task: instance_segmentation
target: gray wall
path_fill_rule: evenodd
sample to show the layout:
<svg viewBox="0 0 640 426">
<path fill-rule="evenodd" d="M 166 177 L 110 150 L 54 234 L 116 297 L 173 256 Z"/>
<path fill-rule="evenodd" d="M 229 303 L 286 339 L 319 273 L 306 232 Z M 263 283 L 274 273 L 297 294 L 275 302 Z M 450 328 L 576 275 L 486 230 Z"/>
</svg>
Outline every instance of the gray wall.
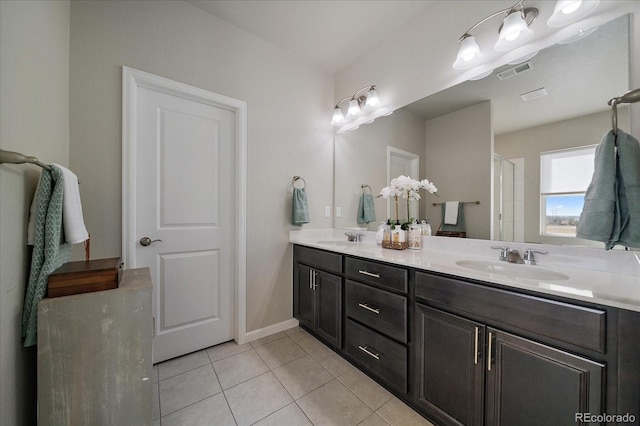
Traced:
<svg viewBox="0 0 640 426">
<path fill-rule="evenodd" d="M 335 150 L 335 205 L 342 208 L 342 218 L 335 218 L 335 227 L 358 227 L 356 221 L 359 198 L 362 192 L 361 185 L 366 184 L 370 186 L 374 197 L 379 193 L 381 189 L 389 184 L 387 180 L 387 145 L 420 155 L 420 176 L 411 176 L 416 179 L 424 179 L 425 153 L 425 137 L 424 120 L 410 112 L 401 109 L 388 116 L 379 118 L 371 124 L 363 125 L 357 130 L 336 135 Z M 377 221 L 369 224 L 368 229 L 375 231 L 380 222 L 387 219 L 387 200 L 381 198 L 374 198 Z M 420 191 L 423 200 L 430 197 L 426 191 Z M 395 214 L 392 210 L 391 218 L 395 218 Z"/>
<path fill-rule="evenodd" d="M 31 2 L 0 1 L 0 148 L 37 156 L 45 162 L 67 165 L 69 143 L 68 114 L 69 42 L 69 1 Z M 36 405 L 35 386 L 36 377 L 35 348 L 23 349 L 21 335 L 21 316 L 27 278 L 27 269 L 30 256 L 26 244 L 26 229 L 28 214 L 40 169 L 30 165 L 1 165 L 0 171 L 0 425 L 20 425 L 35 424 Z"/>
<path fill-rule="evenodd" d="M 433 207 L 431 202 L 462 201 L 480 201 L 480 205 L 468 205 L 464 207 L 467 238 L 489 239 L 491 223 L 491 174 L 493 159 L 492 109 L 491 102 L 488 101 L 426 121 L 426 177 L 432 180 L 438 189 L 439 198 L 427 200 L 427 215 L 431 222 L 434 235 L 442 220 L 441 207 Z"/>
<path fill-rule="evenodd" d="M 290 215 L 291 179 L 296 174 L 306 179 L 311 221 L 306 227 L 332 227 L 332 218 L 324 218 L 324 206 L 332 206 L 333 133 L 329 123 L 332 109 L 333 86 L 332 77 L 300 61 L 281 49 L 184 2 L 118 1 L 78 1 L 71 4 L 70 102 L 70 164 L 82 180 L 81 193 L 87 226 L 92 238 L 93 257 L 117 257 L 121 251 L 121 130 L 122 99 L 121 66 L 124 65 L 248 102 L 247 315 L 247 330 L 252 331 L 290 319 L 292 315 L 292 270 L 288 235 Z"/>
</svg>

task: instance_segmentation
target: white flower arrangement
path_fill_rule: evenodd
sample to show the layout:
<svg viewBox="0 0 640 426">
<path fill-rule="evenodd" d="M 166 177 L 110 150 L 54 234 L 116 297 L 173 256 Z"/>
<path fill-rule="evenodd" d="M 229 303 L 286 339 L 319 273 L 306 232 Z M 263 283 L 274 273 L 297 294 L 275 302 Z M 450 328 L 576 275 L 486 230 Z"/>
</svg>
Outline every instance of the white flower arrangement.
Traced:
<svg viewBox="0 0 640 426">
<path fill-rule="evenodd" d="M 401 175 L 396 178 L 392 179 L 389 186 L 382 188 L 379 195 L 387 200 L 391 196 L 395 197 L 400 196 L 405 199 L 413 199 L 418 200 L 421 198 L 419 192 L 420 189 L 426 189 L 429 193 L 437 195 L 437 189 L 435 185 L 427 179 L 424 179 L 420 181 L 404 175 Z"/>
<path fill-rule="evenodd" d="M 438 196 L 437 191 L 437 187 L 427 179 L 419 180 L 415 180 L 408 176 L 401 175 L 396 178 L 392 179 L 389 186 L 383 187 L 378 196 L 387 199 L 390 197 L 394 197 L 396 204 L 396 220 L 397 222 L 398 210 L 398 197 L 402 195 L 402 198 L 407 200 L 407 215 L 409 211 L 408 205 L 410 200 L 420 200 L 419 190 L 423 189 L 434 195 Z"/>
</svg>

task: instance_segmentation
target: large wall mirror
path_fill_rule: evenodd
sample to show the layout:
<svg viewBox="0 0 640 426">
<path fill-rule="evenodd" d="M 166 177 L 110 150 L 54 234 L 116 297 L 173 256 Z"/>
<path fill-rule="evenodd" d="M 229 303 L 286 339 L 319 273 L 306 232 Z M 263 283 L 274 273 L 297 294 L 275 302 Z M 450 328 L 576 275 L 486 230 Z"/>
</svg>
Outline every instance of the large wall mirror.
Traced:
<svg viewBox="0 0 640 426">
<path fill-rule="evenodd" d="M 370 189 L 375 196 L 388 182 L 388 147 L 417 155 L 420 173 L 416 178 L 432 180 L 438 188 L 438 198 L 423 191 L 421 200 L 415 208 L 419 219 L 428 218 L 434 230 L 443 222 L 440 204 L 451 200 L 480 204 L 464 204 L 466 234 L 470 238 L 561 244 L 603 246 L 596 243 L 545 231 L 544 224 L 550 213 L 562 224 L 569 224 L 577 213 L 568 205 L 556 204 L 541 208 L 540 173 L 540 155 L 597 144 L 611 127 L 611 112 L 606 101 L 629 90 L 629 16 L 625 15 L 570 40 L 548 47 L 530 58 L 502 66 L 483 78 L 462 83 L 409 105 L 356 130 L 335 135 L 334 204 L 336 208 L 335 227 L 374 230 L 381 221 L 394 216 L 385 199 L 375 198 L 376 221 L 366 224 L 356 222 L 360 195 Z M 629 130 L 629 107 L 618 109 L 619 128 Z"/>
</svg>

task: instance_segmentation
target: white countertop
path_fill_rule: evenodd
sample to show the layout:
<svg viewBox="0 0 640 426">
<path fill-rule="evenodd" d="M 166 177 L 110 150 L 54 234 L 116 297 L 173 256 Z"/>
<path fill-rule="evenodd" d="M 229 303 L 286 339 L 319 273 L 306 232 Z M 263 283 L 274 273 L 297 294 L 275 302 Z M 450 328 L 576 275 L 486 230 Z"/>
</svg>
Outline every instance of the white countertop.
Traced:
<svg viewBox="0 0 640 426">
<path fill-rule="evenodd" d="M 297 244 L 428 271 L 432 271 L 499 284 L 516 289 L 521 289 L 640 312 L 640 252 L 597 249 L 578 247 L 503 242 L 441 237 L 423 237 L 423 250 L 399 250 L 385 249 L 376 244 L 374 232 L 360 232 L 365 235 L 362 242 L 348 242 L 342 229 L 311 229 L 290 232 L 290 242 Z M 474 261 L 494 263 L 499 267 L 504 264 L 511 271 L 521 268 L 533 268 L 563 274 L 562 279 L 524 278 L 515 273 L 481 271 L 458 265 L 458 261 Z M 490 248 L 497 245 L 506 245 L 519 250 L 521 254 L 528 248 L 548 251 L 548 255 L 536 255 L 536 265 L 516 265 L 498 261 L 498 251 Z M 528 269 L 521 275 L 536 275 Z"/>
</svg>

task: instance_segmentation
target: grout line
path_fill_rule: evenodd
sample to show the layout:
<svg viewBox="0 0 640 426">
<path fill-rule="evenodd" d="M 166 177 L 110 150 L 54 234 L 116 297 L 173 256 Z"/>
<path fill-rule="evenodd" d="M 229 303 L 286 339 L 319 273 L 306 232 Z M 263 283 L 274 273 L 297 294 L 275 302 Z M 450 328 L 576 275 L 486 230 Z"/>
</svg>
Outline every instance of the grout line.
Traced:
<svg viewBox="0 0 640 426">
<path fill-rule="evenodd" d="M 223 389 L 218 376 L 213 365 L 214 361 L 212 361 L 206 348 L 205 350 L 215 377 L 221 387 L 220 391 L 185 406 L 170 413 L 164 414 L 162 412 L 160 393 L 160 382 L 206 366 L 207 364 L 202 365 L 167 378 L 160 380 L 158 371 L 158 380 L 155 384 L 158 390 L 159 407 L 160 415 L 159 421 L 162 426 L 162 418 L 167 416 L 222 393 L 222 394 L 236 424 L 238 424 L 236 417 L 231 408 L 225 392 L 240 385 L 270 372 L 276 380 L 285 390 L 295 404 L 313 426 L 313 423 L 306 413 L 298 403 L 299 400 L 322 387 L 336 380 L 368 408 L 387 424 L 392 425 L 377 411 L 393 399 L 394 395 L 392 394 L 391 398 L 383 403 L 376 411 L 352 390 L 339 380 L 339 378 L 350 372 L 350 369 L 339 374 L 335 375 L 327 368 L 311 355 L 325 348 L 330 351 L 332 356 L 335 352 L 332 349 L 322 342 L 318 340 L 321 346 L 312 351 L 308 351 L 300 345 L 288 335 L 283 332 L 284 336 L 262 345 L 254 346 L 250 344 L 246 350 L 229 355 L 217 360 L 215 362 L 241 354 L 252 349 L 266 365 L 268 370 L 255 376 L 234 385 L 226 389 Z M 304 357 L 308 356 L 333 377 L 328 382 L 321 384 L 313 389 L 308 391 L 297 399 L 294 398 L 274 372 L 274 370 L 287 365 Z M 287 337 L 302 350 L 304 354 L 283 364 L 271 368 L 256 349 L 257 348 L 279 341 L 285 338 Z M 258 422 L 292 404 L 290 403 L 268 414 L 254 423 Z M 302 330 L 293 334 L 295 334 L 306 331 Z"/>
</svg>

